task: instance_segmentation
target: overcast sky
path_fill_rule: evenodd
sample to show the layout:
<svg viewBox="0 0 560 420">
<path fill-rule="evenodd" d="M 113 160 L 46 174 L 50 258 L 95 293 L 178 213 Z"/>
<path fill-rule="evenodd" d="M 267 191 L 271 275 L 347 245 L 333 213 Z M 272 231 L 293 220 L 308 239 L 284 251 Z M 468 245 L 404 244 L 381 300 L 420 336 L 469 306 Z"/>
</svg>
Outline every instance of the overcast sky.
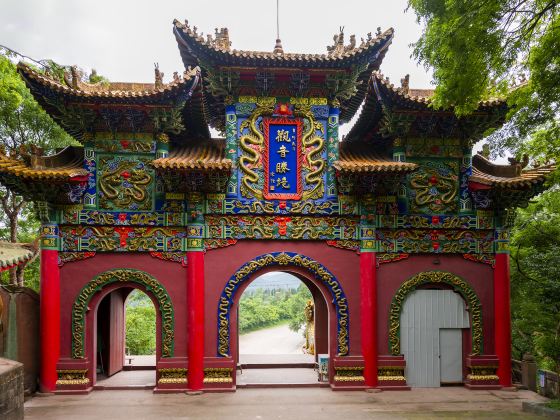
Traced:
<svg viewBox="0 0 560 420">
<path fill-rule="evenodd" d="M 74 0 L 1 0 L 0 27 L 0 43 L 35 59 L 50 58 L 64 65 L 76 64 L 87 69 L 93 68 L 113 81 L 153 82 L 153 63 L 158 62 L 168 81 L 174 71 L 183 69 L 172 30 L 173 19 L 187 20 L 201 32 L 213 34 L 216 27 L 228 27 L 233 48 L 254 50 L 273 51 L 276 35 L 276 0 L 149 1 L 145 0 L 82 1 Z M 367 1 L 363 0 L 280 0 L 280 34 L 285 52 L 325 53 L 339 27 L 344 25 L 347 42 L 350 34 L 356 34 L 357 40 L 380 27 L 384 30 L 390 27 L 395 28 L 395 37 L 382 66 L 382 71 L 396 84 L 407 73 L 411 73 L 411 87 L 430 88 L 430 77 L 423 68 L 418 66 L 410 56 L 412 50 L 409 45 L 419 37 L 420 29 L 412 12 L 405 12 L 406 0 Z"/>
</svg>

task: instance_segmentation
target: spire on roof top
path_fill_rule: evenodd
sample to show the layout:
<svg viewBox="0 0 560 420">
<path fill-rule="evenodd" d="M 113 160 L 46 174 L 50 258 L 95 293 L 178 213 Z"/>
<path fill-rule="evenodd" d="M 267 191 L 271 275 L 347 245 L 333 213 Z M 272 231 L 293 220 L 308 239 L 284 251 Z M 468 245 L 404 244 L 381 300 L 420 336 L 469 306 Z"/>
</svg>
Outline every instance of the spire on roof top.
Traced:
<svg viewBox="0 0 560 420">
<path fill-rule="evenodd" d="M 279 0 L 276 1 L 277 5 L 277 32 L 276 43 L 273 52 L 275 54 L 284 54 L 283 49 L 280 37 L 279 30 Z"/>
</svg>

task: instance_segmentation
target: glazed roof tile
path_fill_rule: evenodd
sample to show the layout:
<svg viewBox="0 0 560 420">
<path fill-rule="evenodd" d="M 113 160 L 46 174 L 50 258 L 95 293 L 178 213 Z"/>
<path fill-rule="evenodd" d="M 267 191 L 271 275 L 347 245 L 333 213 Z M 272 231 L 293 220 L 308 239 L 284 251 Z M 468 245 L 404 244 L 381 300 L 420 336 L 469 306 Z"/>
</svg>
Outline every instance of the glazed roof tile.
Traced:
<svg viewBox="0 0 560 420">
<path fill-rule="evenodd" d="M 355 91 L 351 95 L 340 101 L 340 123 L 348 122 L 357 111 L 364 98 L 367 88 L 367 81 L 372 71 L 378 69 L 392 41 L 394 30 L 391 28 L 352 48 L 342 45 L 340 51 L 327 54 L 312 54 L 282 53 L 251 51 L 229 50 L 229 34 L 226 42 L 217 43 L 213 40 L 204 39 L 191 28 L 175 19 L 174 30 L 183 62 L 186 68 L 201 65 L 203 60 L 206 67 L 214 67 L 217 72 L 226 68 L 247 69 L 270 68 L 282 69 L 289 72 L 304 70 L 311 72 L 337 73 L 346 77 L 351 77 L 353 71 L 359 71 L 354 84 Z M 211 88 L 207 79 L 207 71 L 203 69 L 202 73 L 205 84 L 204 100 L 208 107 L 211 125 L 220 130 L 224 131 L 224 101 L 225 95 L 215 95 L 210 92 Z"/>
<path fill-rule="evenodd" d="M 371 146 L 363 144 L 358 144 L 340 143 L 339 150 L 339 160 L 335 161 L 333 165 L 338 171 L 356 173 L 380 173 L 384 172 L 399 173 L 404 173 L 414 171 L 418 165 L 414 163 L 406 162 L 395 162 L 389 157 L 384 156 L 371 149 Z"/>
<path fill-rule="evenodd" d="M 378 129 L 383 117 L 383 108 L 387 107 L 394 110 L 399 110 L 417 112 L 423 112 L 437 114 L 449 114 L 454 116 L 453 109 L 433 109 L 430 105 L 435 89 L 417 89 L 397 87 L 392 84 L 379 71 L 374 71 L 371 76 L 367 85 L 367 91 L 362 109 L 356 122 L 345 138 L 349 141 L 353 141 L 368 137 Z M 491 110 L 497 108 L 506 107 L 506 100 L 500 98 L 480 102 L 479 107 L 475 113 L 486 113 Z"/>
<path fill-rule="evenodd" d="M 156 169 L 167 170 L 182 170 L 186 171 L 197 170 L 231 170 L 232 164 L 230 159 L 225 158 L 225 139 L 210 139 L 212 140 L 198 141 L 193 144 L 189 144 L 171 151 L 168 157 L 156 159 L 152 164 Z"/>
<path fill-rule="evenodd" d="M 401 87 L 397 87 L 384 77 L 382 73 L 375 71 L 372 75 L 372 79 L 379 87 L 383 88 L 386 92 L 390 92 L 394 98 L 398 98 L 407 102 L 419 104 L 430 104 L 434 93 L 435 93 L 435 89 L 406 89 Z M 495 98 L 479 102 L 479 108 L 490 107 L 503 104 L 506 102 L 504 98 Z"/>
<path fill-rule="evenodd" d="M 186 47 L 188 51 L 182 51 L 183 60 L 187 66 L 198 65 L 198 56 L 212 56 L 225 65 L 262 65 L 261 61 L 266 61 L 266 66 L 291 67 L 289 66 L 316 68 L 344 68 L 352 64 L 353 60 L 361 58 L 369 52 L 372 52 L 392 39 L 394 31 L 392 27 L 384 32 L 370 39 L 350 50 L 342 51 L 337 54 L 277 53 L 273 52 L 229 49 L 229 47 L 221 46 L 201 36 L 190 27 L 175 19 L 174 24 L 174 31 L 179 42 Z"/>
<path fill-rule="evenodd" d="M 520 164 L 508 165 L 498 165 L 491 162 L 482 156 L 477 154 L 473 158 L 473 170 L 471 175 L 469 181 L 493 187 L 506 188 L 518 188 L 529 187 L 535 184 L 543 183 L 548 175 L 557 168 L 553 164 L 526 170 L 522 170 Z"/>
<path fill-rule="evenodd" d="M 32 249 L 32 245 L 30 244 L 13 243 L 2 241 L 0 241 L 0 272 L 24 263 L 30 260 L 36 254 Z"/>
<path fill-rule="evenodd" d="M 0 153 L 0 174 L 10 175 L 27 179 L 50 181 L 68 181 L 75 177 L 80 177 L 87 176 L 88 172 L 83 167 L 83 149 L 78 147 L 68 147 L 56 155 L 45 157 L 36 157 L 34 164 L 27 163 Z M 33 160 L 34 156 L 29 158 Z"/>
<path fill-rule="evenodd" d="M 184 77 L 170 83 L 158 87 L 153 83 L 100 82 L 95 84 L 91 84 L 79 81 L 75 87 L 69 86 L 68 81 L 62 82 L 35 70 L 26 64 L 20 62 L 17 67 L 20 74 L 29 86 L 40 85 L 54 92 L 76 99 L 103 101 L 136 102 L 156 102 L 180 93 L 186 89 L 190 89 L 194 84 L 198 82 L 200 71 L 197 67 L 184 73 Z"/>
</svg>

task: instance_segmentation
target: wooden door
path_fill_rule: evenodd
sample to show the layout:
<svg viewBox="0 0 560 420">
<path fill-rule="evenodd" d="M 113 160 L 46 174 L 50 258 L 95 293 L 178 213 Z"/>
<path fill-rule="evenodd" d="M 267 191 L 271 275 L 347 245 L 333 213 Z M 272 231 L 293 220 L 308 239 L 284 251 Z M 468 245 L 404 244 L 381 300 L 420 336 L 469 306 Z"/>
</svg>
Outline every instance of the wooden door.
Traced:
<svg viewBox="0 0 560 420">
<path fill-rule="evenodd" d="M 109 339 L 108 346 L 107 375 L 110 376 L 122 370 L 124 362 L 125 328 L 125 308 L 123 295 L 120 290 L 116 290 L 107 297 L 110 299 L 109 308 L 109 317 L 108 330 Z"/>
</svg>

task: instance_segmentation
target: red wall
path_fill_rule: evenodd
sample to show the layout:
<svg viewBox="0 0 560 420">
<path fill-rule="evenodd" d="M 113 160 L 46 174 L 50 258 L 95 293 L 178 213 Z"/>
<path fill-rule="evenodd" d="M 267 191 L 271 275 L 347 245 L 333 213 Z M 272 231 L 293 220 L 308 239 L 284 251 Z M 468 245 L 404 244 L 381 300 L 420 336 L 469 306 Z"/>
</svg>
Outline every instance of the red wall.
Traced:
<svg viewBox="0 0 560 420">
<path fill-rule="evenodd" d="M 469 283 L 476 293 L 481 302 L 483 323 L 483 334 L 484 354 L 494 354 L 494 322 L 493 299 L 493 270 L 490 265 L 469 261 L 460 256 L 450 255 L 412 255 L 407 259 L 391 263 L 381 264 L 378 269 L 378 351 L 380 355 L 389 354 L 388 333 L 390 305 L 393 297 L 402 283 L 414 275 L 424 271 L 447 271 L 459 276 Z"/>
<path fill-rule="evenodd" d="M 208 251 L 205 257 L 206 304 L 205 309 L 205 357 L 213 357 L 217 356 L 217 318 L 219 298 L 227 282 L 243 264 L 263 254 L 274 252 L 293 252 L 301 254 L 314 260 L 325 266 L 335 277 L 339 282 L 348 300 L 350 331 L 350 355 L 361 355 L 360 314 L 359 256 L 354 252 L 329 246 L 323 241 L 319 242 L 275 241 L 252 241 L 246 240 L 229 247 Z M 253 275 L 251 280 L 272 269 L 262 269 Z M 235 332 L 234 317 L 232 317 L 230 334 L 233 339 Z M 236 300 L 242 295 L 243 287 L 236 292 Z M 295 274 L 306 275 L 305 270 L 294 270 Z M 230 340 L 232 353 L 235 345 L 235 340 Z M 327 292 L 324 287 L 319 287 L 324 296 Z M 331 337 L 333 333 L 332 327 L 337 324 L 331 323 Z M 291 271 L 287 267 L 279 271 Z M 332 301 L 329 293 L 328 303 Z M 276 267 L 271 271 L 278 271 Z M 247 280 L 246 285 L 251 282 Z"/>
<path fill-rule="evenodd" d="M 229 247 L 212 250 L 205 254 L 205 357 L 217 356 L 217 322 L 218 300 L 228 280 L 242 265 L 260 255 L 272 252 L 295 252 L 313 259 L 328 268 L 339 282 L 348 300 L 350 331 L 350 355 L 361 355 L 359 256 L 351 251 L 328 246 L 325 242 L 269 241 L 252 241 L 246 240 Z M 72 304 L 84 285 L 96 276 L 106 271 L 119 268 L 130 268 L 144 271 L 155 277 L 167 290 L 173 303 L 175 314 L 175 357 L 185 357 L 187 352 L 186 303 L 186 269 L 178 263 L 160 260 L 145 253 L 98 253 L 94 258 L 65 264 L 61 269 L 62 294 L 61 299 L 61 357 L 71 357 L 71 320 Z M 468 261 L 461 256 L 433 255 L 417 255 L 395 263 L 382 264 L 378 268 L 378 351 L 381 355 L 388 354 L 388 318 L 391 300 L 402 283 L 419 272 L 435 270 L 451 272 L 465 279 L 474 289 L 482 304 L 483 320 L 484 354 L 494 354 L 493 271 L 489 265 Z M 330 295 L 324 286 L 318 286 L 319 291 L 331 302 Z M 268 271 L 278 268 L 268 268 L 254 274 L 251 280 Z M 305 270 L 294 270 L 295 274 L 309 278 Z M 335 323 L 329 326 L 332 337 L 336 336 Z M 100 293 L 92 302 L 91 310 L 95 310 L 95 304 L 99 302 Z M 240 297 L 244 287 L 239 289 L 236 298 Z M 92 325 L 87 325 L 86 330 L 91 331 Z M 231 341 L 233 351 L 236 340 Z"/>
<path fill-rule="evenodd" d="M 175 357 L 186 356 L 187 331 L 186 326 L 186 269 L 176 262 L 164 261 L 153 257 L 148 253 L 97 253 L 94 257 L 85 260 L 67 263 L 60 269 L 62 295 L 61 300 L 61 358 L 71 357 L 71 316 L 73 303 L 83 287 L 96 276 L 106 271 L 121 268 L 128 268 L 144 271 L 156 278 L 165 288 L 170 296 L 173 304 L 175 316 Z M 90 306 L 91 311 L 95 310 L 101 296 L 105 294 L 105 290 L 95 295 Z M 89 333 L 93 327 L 92 322 L 87 323 L 92 318 L 88 312 L 86 329 Z M 86 353 L 90 357 L 91 349 L 87 348 Z M 87 340 L 88 347 L 92 347 L 91 341 Z M 158 337 L 160 333 L 160 325 L 158 325 Z M 122 284 L 130 287 L 131 283 Z"/>
</svg>

